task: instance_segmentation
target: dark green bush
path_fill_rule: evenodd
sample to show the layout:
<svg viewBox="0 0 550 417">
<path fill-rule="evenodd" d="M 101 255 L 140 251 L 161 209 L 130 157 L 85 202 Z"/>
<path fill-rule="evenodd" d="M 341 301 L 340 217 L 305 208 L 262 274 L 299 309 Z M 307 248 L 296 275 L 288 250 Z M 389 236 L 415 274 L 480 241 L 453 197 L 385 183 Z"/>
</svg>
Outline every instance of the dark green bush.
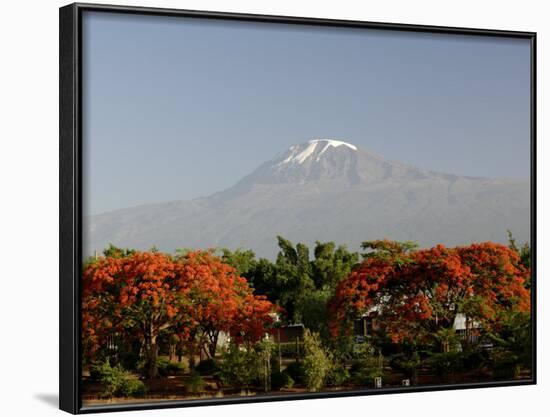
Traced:
<svg viewBox="0 0 550 417">
<path fill-rule="evenodd" d="M 493 376 L 496 379 L 512 379 L 517 377 L 520 371 L 520 364 L 521 360 L 518 356 L 506 351 L 498 349 L 493 352 L 491 356 L 491 361 Z"/>
<path fill-rule="evenodd" d="M 136 377 L 128 377 L 123 379 L 120 389 L 120 395 L 128 397 L 142 397 L 146 393 L 146 389 L 145 384 Z"/>
<path fill-rule="evenodd" d="M 488 358 L 486 353 L 482 351 L 478 350 L 472 350 L 468 351 L 462 352 L 462 358 L 463 370 L 469 371 L 481 368 L 486 362 Z"/>
<path fill-rule="evenodd" d="M 199 393 L 204 389 L 205 383 L 203 379 L 199 373 L 195 372 L 193 372 L 185 384 L 185 387 L 188 392 L 195 395 Z"/>
<path fill-rule="evenodd" d="M 331 354 L 323 345 L 320 338 L 319 333 L 311 332 L 307 329 L 304 334 L 304 346 L 305 354 L 303 364 L 305 375 L 304 381 L 307 388 L 311 391 L 319 391 L 326 383 L 328 375 L 332 367 L 332 363 L 333 359 Z"/>
<path fill-rule="evenodd" d="M 200 361 L 198 365 L 196 365 L 195 370 L 197 372 L 201 375 L 212 375 L 219 371 L 219 367 L 217 363 L 214 359 L 207 359 Z"/>
<path fill-rule="evenodd" d="M 217 374 L 222 384 L 227 386 L 242 387 L 246 387 L 258 382 L 259 368 L 259 360 L 256 352 L 252 350 L 250 351 L 242 350 L 237 346 L 231 345 L 228 351 L 224 352 Z"/>
<path fill-rule="evenodd" d="M 341 386 L 350 380 L 350 373 L 343 365 L 337 365 L 332 367 L 328 373 L 326 382 L 328 386 Z"/>
<path fill-rule="evenodd" d="M 392 356 L 390 360 L 390 365 L 392 369 L 399 372 L 403 372 L 407 377 L 413 377 L 416 370 L 420 367 L 421 363 L 420 355 L 416 351 L 411 353 L 399 353 Z"/>
<path fill-rule="evenodd" d="M 283 372 L 290 376 L 295 383 L 301 385 L 303 385 L 305 380 L 305 370 L 302 363 L 300 362 L 291 362 L 293 363 L 289 364 Z"/>
<path fill-rule="evenodd" d="M 445 378 L 459 370 L 463 369 L 464 365 L 462 352 L 445 352 L 443 353 L 436 353 L 431 355 L 428 360 L 428 364 L 432 370 L 436 372 L 439 377 Z"/>
<path fill-rule="evenodd" d="M 184 367 L 182 363 L 171 362 L 166 358 L 157 358 L 157 364 L 159 376 L 163 377 L 172 376 L 180 374 L 184 371 Z"/>
<path fill-rule="evenodd" d="M 288 373 L 284 372 L 273 372 L 271 375 L 271 388 L 274 390 L 278 390 L 282 388 L 290 388 L 294 385 L 294 381 Z"/>
<path fill-rule="evenodd" d="M 96 365 L 94 368 L 94 374 L 103 387 L 103 391 L 102 395 L 106 397 L 120 396 L 131 397 L 137 397 L 142 396 L 146 393 L 146 388 L 143 382 L 136 377 L 125 370 L 119 365 L 112 368 L 108 360 L 100 364 Z"/>
<path fill-rule="evenodd" d="M 384 376 L 383 363 L 383 357 L 380 351 L 378 351 L 372 346 L 365 343 L 357 347 L 354 352 L 353 364 L 350 370 L 351 378 L 350 378 L 355 384 L 363 386 L 373 386 L 375 378 Z"/>
</svg>

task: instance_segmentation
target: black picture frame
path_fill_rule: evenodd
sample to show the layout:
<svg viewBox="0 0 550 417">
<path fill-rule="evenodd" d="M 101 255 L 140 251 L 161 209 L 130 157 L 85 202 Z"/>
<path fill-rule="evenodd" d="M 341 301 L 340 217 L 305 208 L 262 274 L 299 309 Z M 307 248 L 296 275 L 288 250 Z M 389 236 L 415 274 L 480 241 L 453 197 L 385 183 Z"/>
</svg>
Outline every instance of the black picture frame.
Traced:
<svg viewBox="0 0 550 417">
<path fill-rule="evenodd" d="M 89 11 L 117 13 L 256 22 L 287 23 L 325 27 L 331 26 L 413 32 L 419 32 L 529 39 L 531 46 L 531 209 L 532 287 L 531 296 L 532 328 L 536 329 L 536 144 L 536 32 L 527 32 L 373 22 L 214 12 L 155 8 L 75 3 L 60 8 L 59 14 L 60 82 L 60 116 L 59 120 L 60 140 L 60 227 L 59 312 L 59 408 L 73 414 L 97 412 L 151 409 L 304 399 L 358 396 L 399 393 L 536 384 L 536 331 L 533 331 L 533 358 L 532 377 L 527 380 L 515 380 L 443 385 L 385 388 L 367 391 L 326 392 L 275 396 L 262 395 L 251 397 L 190 400 L 168 400 L 157 402 L 111 405 L 83 406 L 81 399 L 81 355 L 80 344 L 81 322 L 79 281 L 82 265 L 82 93 L 81 82 L 82 42 L 81 21 L 83 12 Z"/>
</svg>

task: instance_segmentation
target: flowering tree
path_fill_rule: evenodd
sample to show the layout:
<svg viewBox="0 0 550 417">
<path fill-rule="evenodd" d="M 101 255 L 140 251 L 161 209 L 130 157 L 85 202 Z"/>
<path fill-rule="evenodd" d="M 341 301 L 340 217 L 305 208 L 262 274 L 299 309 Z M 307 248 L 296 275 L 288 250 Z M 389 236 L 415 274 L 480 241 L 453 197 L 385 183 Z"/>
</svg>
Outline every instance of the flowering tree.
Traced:
<svg viewBox="0 0 550 417">
<path fill-rule="evenodd" d="M 431 249 L 415 250 L 410 246 L 397 244 L 390 241 L 376 241 L 370 247 L 376 250 L 368 254 L 364 262 L 339 284 L 329 306 L 331 315 L 330 330 L 333 336 L 350 332 L 353 320 L 370 311 L 376 311 L 381 325 L 394 342 L 406 340 L 427 341 L 443 330 L 452 328 L 456 314 L 460 311 L 486 328 L 497 328 L 505 313 L 511 311 L 530 311 L 529 292 L 526 288 L 530 271 L 522 266 L 517 253 L 505 246 L 489 242 L 462 247 L 450 248 L 439 245 Z"/>
<path fill-rule="evenodd" d="M 151 378 L 157 377 L 158 336 L 164 331 L 176 326 L 185 327 L 189 322 L 189 290 L 182 280 L 171 257 L 160 253 L 134 252 L 127 256 L 117 257 L 106 256 L 93 261 L 84 268 L 83 277 L 82 311 L 83 319 L 83 338 L 87 354 L 93 355 L 99 346 L 103 346 L 114 333 L 137 335 L 143 342 L 145 361 L 145 374 Z"/>
<path fill-rule="evenodd" d="M 194 327 L 186 339 L 192 347 L 198 343 L 200 349 L 204 350 L 207 355 L 214 357 L 220 332 L 225 332 L 243 341 L 258 341 L 272 321 L 270 314 L 275 310 L 275 306 L 263 297 L 254 294 L 246 279 L 239 276 L 236 270 L 208 251 L 188 252 L 185 256 L 177 258 L 177 270 L 183 281 L 183 285 L 188 289 L 191 301 L 189 313 L 193 321 Z"/>
<path fill-rule="evenodd" d="M 271 321 L 269 314 L 275 308 L 267 300 L 253 294 L 246 280 L 238 275 L 235 269 L 227 265 L 209 252 L 197 251 L 174 257 L 162 253 L 138 252 L 117 253 L 94 260 L 84 267 L 83 275 L 82 313 L 83 317 L 83 341 L 86 354 L 92 357 L 99 347 L 104 345 L 114 334 L 135 335 L 143 341 L 146 376 L 154 379 L 157 375 L 158 336 L 174 334 L 194 345 L 198 342 L 200 348 L 206 345 L 206 350 L 210 355 L 214 354 L 220 330 L 230 332 L 237 328 L 241 337 L 253 340 L 259 338 Z"/>
</svg>

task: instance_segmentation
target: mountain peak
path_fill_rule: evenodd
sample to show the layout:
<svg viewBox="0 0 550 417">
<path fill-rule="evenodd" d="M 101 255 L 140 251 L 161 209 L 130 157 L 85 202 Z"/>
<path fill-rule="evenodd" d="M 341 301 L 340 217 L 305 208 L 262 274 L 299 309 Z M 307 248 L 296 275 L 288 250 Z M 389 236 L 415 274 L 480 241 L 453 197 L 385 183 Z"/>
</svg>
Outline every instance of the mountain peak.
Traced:
<svg viewBox="0 0 550 417">
<path fill-rule="evenodd" d="M 312 139 L 305 143 L 294 145 L 289 148 L 282 161 L 280 161 L 278 165 L 282 165 L 292 163 L 296 163 L 301 164 L 311 157 L 315 157 L 318 162 L 320 158 L 330 147 L 336 148 L 343 146 L 351 149 L 357 152 L 357 147 L 353 145 L 343 141 L 331 139 Z"/>
<path fill-rule="evenodd" d="M 242 193 L 257 185 L 290 184 L 301 187 L 313 185 L 318 188 L 336 187 L 341 188 L 372 184 L 387 180 L 394 181 L 407 181 L 421 179 L 436 175 L 428 171 L 410 166 L 386 160 L 382 157 L 347 142 L 335 139 L 315 139 L 293 145 L 289 148 L 272 159 L 265 162 L 231 188 L 231 192 Z"/>
</svg>

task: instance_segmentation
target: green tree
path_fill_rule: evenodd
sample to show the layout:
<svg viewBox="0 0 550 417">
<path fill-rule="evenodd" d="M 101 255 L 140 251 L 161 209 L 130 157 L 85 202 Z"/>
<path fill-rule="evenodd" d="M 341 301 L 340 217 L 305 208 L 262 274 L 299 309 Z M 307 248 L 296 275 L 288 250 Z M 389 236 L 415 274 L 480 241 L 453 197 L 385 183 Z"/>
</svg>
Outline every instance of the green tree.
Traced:
<svg viewBox="0 0 550 417">
<path fill-rule="evenodd" d="M 366 241 L 361 243 L 361 248 L 367 252 L 361 254 L 365 260 L 374 257 L 381 258 L 387 260 L 394 260 L 402 258 L 405 263 L 408 254 L 418 248 L 418 244 L 410 241 L 393 241 L 385 239 L 381 240 Z"/>
<path fill-rule="evenodd" d="M 247 250 L 239 249 L 232 251 L 226 248 L 221 248 L 220 250 L 222 254 L 221 258 L 223 262 L 228 264 L 236 269 L 239 275 L 248 278 L 248 275 L 255 269 L 258 262 L 255 253 L 251 250 Z"/>
<path fill-rule="evenodd" d="M 304 344 L 305 356 L 303 361 L 304 375 L 304 381 L 307 388 L 311 391 L 319 391 L 325 384 L 326 380 L 329 375 L 332 368 L 332 355 L 323 348 L 319 335 L 306 330 L 304 334 Z"/>
<path fill-rule="evenodd" d="M 107 248 L 103 250 L 103 254 L 105 257 L 116 258 L 124 258 L 130 256 L 135 253 L 135 250 L 127 248 L 121 248 L 113 245 L 111 242 Z"/>
<path fill-rule="evenodd" d="M 309 329 L 320 334 L 323 340 L 327 340 L 329 336 L 328 327 L 328 303 L 334 293 L 330 290 L 326 289 L 320 289 L 318 290 L 312 290 L 306 293 L 305 297 L 301 299 L 296 309 L 298 318 L 300 317 L 302 324 Z"/>
<path fill-rule="evenodd" d="M 314 254 L 315 258 L 312 262 L 312 270 L 314 282 L 317 289 L 329 290 L 333 290 L 340 281 L 351 273 L 352 269 L 359 261 L 359 256 L 357 253 L 349 252 L 345 246 L 336 247 L 335 242 L 328 242 L 324 243 L 317 241 L 314 250 Z"/>
<path fill-rule="evenodd" d="M 228 386 L 247 387 L 254 383 L 258 378 L 259 363 L 257 354 L 253 349 L 247 350 L 241 350 L 237 344 L 231 344 L 227 350 L 223 353 L 220 367 L 219 376 L 223 384 Z"/>
<path fill-rule="evenodd" d="M 315 287 L 312 277 L 312 271 L 309 259 L 309 250 L 306 245 L 299 243 L 295 246 L 289 241 L 278 235 L 278 241 L 280 249 L 275 265 L 275 275 L 274 279 L 279 290 L 278 299 L 279 305 L 283 307 L 286 312 L 287 319 L 292 322 L 301 322 L 300 312 L 298 308 L 300 304 Z"/>
<path fill-rule="evenodd" d="M 520 257 L 521 263 L 524 267 L 529 268 L 531 267 L 531 250 L 529 245 L 526 241 L 522 246 L 518 246 L 517 242 L 510 230 L 507 230 L 509 244 L 508 247 L 518 253 Z"/>
</svg>

